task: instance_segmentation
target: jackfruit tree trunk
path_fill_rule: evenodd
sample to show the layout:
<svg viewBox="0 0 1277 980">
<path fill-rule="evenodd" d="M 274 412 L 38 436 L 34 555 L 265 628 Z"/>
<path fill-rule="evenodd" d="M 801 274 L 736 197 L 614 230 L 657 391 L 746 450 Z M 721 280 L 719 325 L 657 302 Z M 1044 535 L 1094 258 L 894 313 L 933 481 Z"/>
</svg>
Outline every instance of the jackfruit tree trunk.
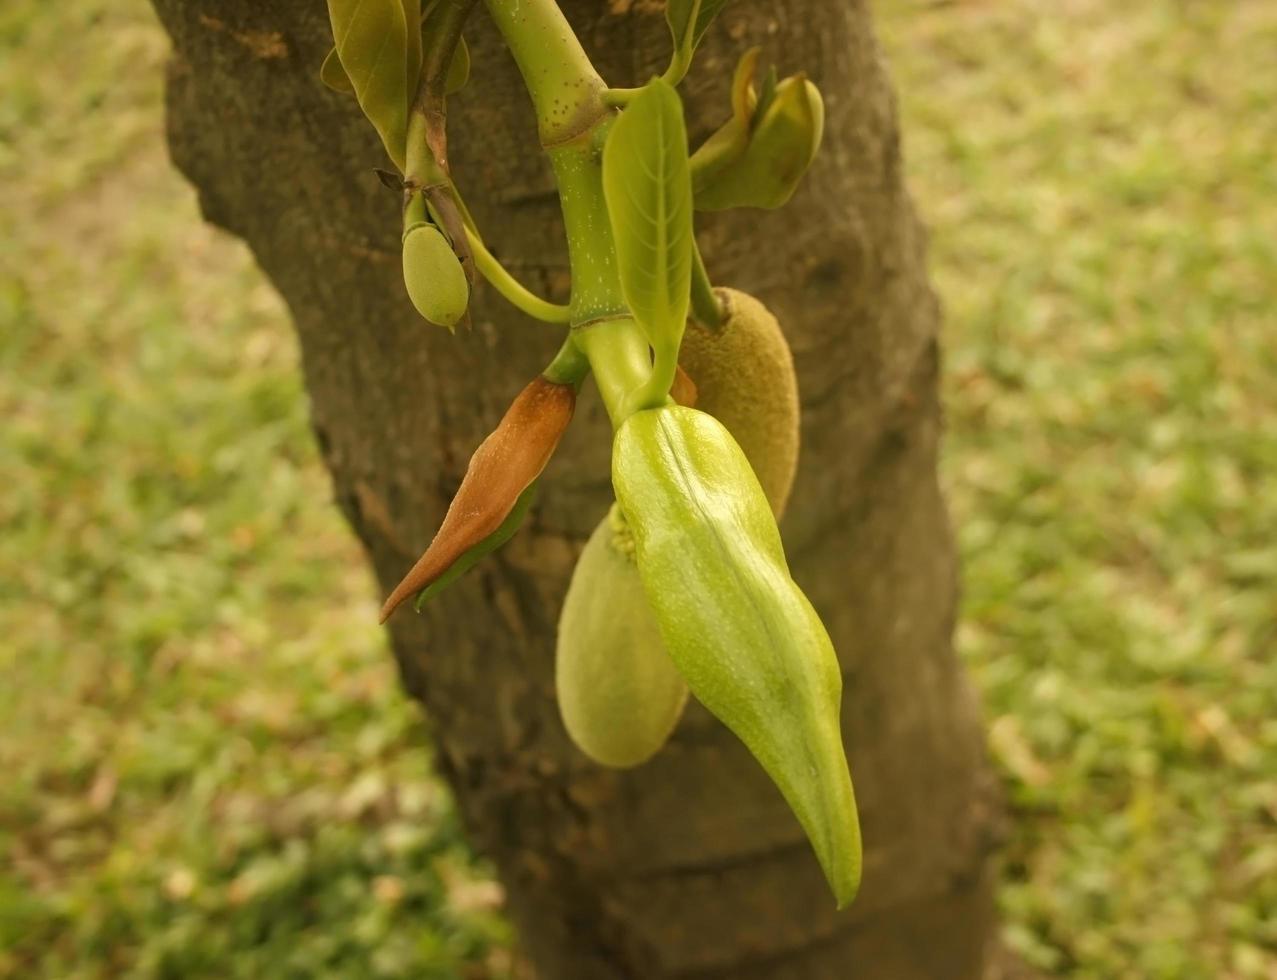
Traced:
<svg viewBox="0 0 1277 980">
<path fill-rule="evenodd" d="M 803 458 L 784 533 L 794 572 L 829 627 L 845 667 L 844 728 L 862 812 L 867 867 L 859 899 L 838 914 L 798 824 L 748 753 L 703 711 L 693 707 L 666 751 L 639 770 L 618 774 L 593 767 L 567 741 L 553 701 L 552 658 L 555 623 L 575 557 L 609 502 L 609 422 L 589 388 L 523 533 L 418 617 L 402 612 L 390 629 L 406 688 L 427 707 L 440 759 L 474 844 L 495 860 L 526 955 L 542 978 L 976 978 L 991 928 L 989 849 L 996 812 L 973 703 L 949 645 L 955 610 L 955 558 L 937 481 L 937 304 L 925 278 L 923 234 L 903 188 L 895 107 L 863 1 L 777 4 L 736 0 L 713 30 L 687 83 L 689 128 L 695 142 L 727 116 L 726 82 L 738 51 L 758 42 L 785 73 L 806 69 L 827 96 L 825 149 L 795 200 L 781 212 L 741 212 L 704 221 L 701 241 L 714 281 L 757 294 L 777 313 L 793 344 L 803 397 Z M 174 160 L 198 188 L 206 217 L 244 238 L 288 303 L 300 335 L 315 429 L 341 505 L 388 590 L 431 538 L 473 450 L 517 392 L 555 353 L 561 333 L 513 311 L 485 287 L 476 294 L 473 329 L 451 336 L 414 315 L 400 282 L 398 200 L 371 172 L 389 164 L 354 103 L 321 87 L 316 76 L 330 39 L 322 0 L 153 0 L 176 46 L 169 79 L 169 136 Z M 568 274 L 552 176 L 538 148 L 527 97 L 500 40 L 480 9 L 468 33 L 476 66 L 470 86 L 450 103 L 453 169 L 494 251 L 538 290 L 564 300 Z M 646 0 L 565 0 L 564 9 L 607 79 L 638 84 L 668 57 L 660 4 Z"/>
</svg>

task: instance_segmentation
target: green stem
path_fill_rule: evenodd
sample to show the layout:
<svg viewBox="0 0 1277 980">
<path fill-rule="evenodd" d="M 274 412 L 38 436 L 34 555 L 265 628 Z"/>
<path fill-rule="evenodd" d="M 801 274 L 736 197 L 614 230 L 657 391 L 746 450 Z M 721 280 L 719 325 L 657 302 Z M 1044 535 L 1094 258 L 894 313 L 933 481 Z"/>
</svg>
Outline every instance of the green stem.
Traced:
<svg viewBox="0 0 1277 980">
<path fill-rule="evenodd" d="M 725 318 L 723 306 L 714 292 L 698 246 L 693 239 L 693 262 L 691 296 L 692 313 L 696 320 L 712 330 L 720 329 Z"/>
<path fill-rule="evenodd" d="M 601 95 L 605 104 L 611 107 L 622 108 L 627 105 L 644 90 L 640 87 L 633 88 L 609 88 Z"/>
<path fill-rule="evenodd" d="M 646 340 L 631 316 L 621 316 L 574 329 L 576 344 L 588 357 L 602 398 L 615 429 L 633 412 L 632 396 L 647 384 L 652 372 L 650 353 Z"/>
<path fill-rule="evenodd" d="M 427 210 L 423 195 L 419 193 L 412 193 L 404 210 L 403 219 L 403 229 L 405 234 L 409 228 L 418 223 L 425 221 L 427 217 Z"/>
<path fill-rule="evenodd" d="M 569 323 L 571 316 L 570 307 L 551 303 L 537 296 L 516 280 L 510 272 L 488 250 L 458 189 L 438 165 L 424 139 L 425 116 L 414 112 L 409 131 L 409 175 L 423 186 L 443 186 L 457 207 L 464 225 L 464 232 L 478 272 L 511 304 L 536 319 L 552 323 Z M 423 194 L 414 194 L 409 203 L 410 210 L 415 207 L 416 220 L 424 219 Z M 431 215 L 437 224 L 442 224 L 442 217 L 432 208 Z M 409 215 L 405 215 L 405 230 L 409 224 Z"/>
<path fill-rule="evenodd" d="M 569 140 L 587 130 L 607 110 L 600 96 L 607 86 L 595 70 L 574 32 L 554 0 L 484 0 L 489 14 L 508 45 L 534 103 L 542 144 L 548 146 Z"/>
<path fill-rule="evenodd" d="M 404 174 L 405 180 L 422 188 L 448 183 L 448 176 L 437 162 L 429 145 L 427 137 L 428 121 L 424 114 L 415 110 L 410 113 L 408 122 Z"/>
<path fill-rule="evenodd" d="M 601 145 L 612 119 L 608 118 L 597 124 L 594 130 L 577 140 L 548 151 L 558 186 L 572 273 L 572 323 L 579 324 L 628 314 L 619 279 L 613 236 L 602 187 Z"/>
<path fill-rule="evenodd" d="M 571 321 L 574 345 L 588 358 L 613 425 L 619 427 L 631 405 L 630 395 L 648 383 L 653 371 L 649 345 L 625 304 L 617 269 L 616 251 L 602 184 L 602 148 L 615 114 L 602 99 L 606 88 L 554 0 L 484 0 L 490 14 L 514 56 L 536 108 L 539 132 L 556 176 L 567 237 L 572 274 Z"/>
<path fill-rule="evenodd" d="M 590 369 L 589 360 L 570 333 L 553 360 L 541 374 L 545 379 L 555 384 L 569 384 L 578 388 Z"/>
<path fill-rule="evenodd" d="M 671 390 L 678 366 L 678 348 L 666 346 L 655 350 L 646 378 L 643 383 L 631 391 L 621 406 L 621 417 L 626 417 L 639 411 L 659 407 L 669 403 Z"/>
<path fill-rule="evenodd" d="M 661 78 L 673 87 L 679 85 L 686 75 L 691 65 L 694 52 L 695 27 L 702 5 L 702 0 L 696 0 L 689 15 L 689 26 L 685 35 L 673 50 L 670 63 Z M 608 88 L 603 94 L 603 99 L 606 104 L 613 107 L 623 107 L 627 105 L 644 90 L 641 86 L 631 88 Z"/>
<path fill-rule="evenodd" d="M 703 0 L 695 0 L 689 15 L 687 30 L 683 38 L 679 39 L 679 43 L 673 52 L 670 64 L 663 76 L 663 80 L 673 86 L 677 86 L 686 75 L 690 67 L 694 50 L 695 30 Z"/>
<path fill-rule="evenodd" d="M 534 294 L 518 281 L 513 276 L 488 249 L 475 230 L 468 226 L 465 229 L 478 272 L 510 303 L 533 318 L 550 323 L 565 324 L 571 321 L 571 307 L 552 303 Z"/>
<path fill-rule="evenodd" d="M 650 396 L 655 382 L 649 342 L 626 306 L 619 278 L 613 233 L 602 188 L 601 148 L 613 118 L 606 117 L 580 139 L 552 150 L 549 155 L 557 177 L 569 249 L 573 288 L 571 301 L 573 333 L 589 361 L 614 428 L 637 409 L 662 402 L 668 383 L 658 397 Z"/>
</svg>

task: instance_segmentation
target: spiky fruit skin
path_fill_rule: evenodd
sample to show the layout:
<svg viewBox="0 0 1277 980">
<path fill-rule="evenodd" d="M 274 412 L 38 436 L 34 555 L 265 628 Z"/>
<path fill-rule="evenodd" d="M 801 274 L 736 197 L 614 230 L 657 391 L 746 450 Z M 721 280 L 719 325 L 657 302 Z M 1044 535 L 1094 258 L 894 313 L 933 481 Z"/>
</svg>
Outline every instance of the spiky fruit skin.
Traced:
<svg viewBox="0 0 1277 980">
<path fill-rule="evenodd" d="M 556 650 L 556 693 L 561 716 L 574 743 L 595 762 L 614 768 L 630 768 L 648 760 L 665 744 L 682 713 L 689 691 L 665 649 L 633 559 L 633 544 L 616 507 L 592 533 L 576 566 L 561 613 Z"/>
<path fill-rule="evenodd" d="M 680 364 L 696 385 L 697 408 L 715 417 L 728 430 L 745 453 L 776 516 L 783 514 L 793 485 L 799 454 L 799 399 L 792 353 L 775 317 L 757 299 L 736 290 L 719 288 L 716 292 L 727 313 L 721 326 L 715 330 L 689 320 L 680 351 Z"/>
</svg>

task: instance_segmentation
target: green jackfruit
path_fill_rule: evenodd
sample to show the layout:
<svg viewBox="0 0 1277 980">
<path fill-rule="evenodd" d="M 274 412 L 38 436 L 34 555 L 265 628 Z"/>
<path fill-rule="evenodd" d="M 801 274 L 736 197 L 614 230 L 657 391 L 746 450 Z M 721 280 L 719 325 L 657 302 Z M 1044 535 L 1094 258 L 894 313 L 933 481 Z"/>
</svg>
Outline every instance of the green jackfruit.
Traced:
<svg viewBox="0 0 1277 980">
<path fill-rule="evenodd" d="M 840 734 L 841 670 L 830 639 L 815 610 L 790 575 L 775 518 L 747 459 L 725 427 L 706 413 L 672 404 L 630 415 L 615 432 L 612 465 L 613 489 L 634 537 L 636 566 L 666 649 L 697 699 L 745 743 L 784 795 L 807 834 L 841 908 L 854 897 L 860 877 L 861 844 L 854 793 Z"/>
<path fill-rule="evenodd" d="M 714 330 L 694 321 L 689 322 L 682 344 L 679 362 L 696 386 L 696 407 L 718 419 L 741 447 L 760 482 L 775 515 L 783 514 L 793 484 L 799 455 L 799 400 L 792 354 L 775 317 L 757 299 L 736 290 L 718 289 L 716 293 L 726 312 L 723 324 Z"/>
<path fill-rule="evenodd" d="M 560 617 L 556 653 L 556 689 L 561 716 L 574 744 L 595 761 L 614 768 L 631 768 L 649 759 L 664 745 L 682 713 L 689 689 L 665 650 L 655 618 L 650 610 L 633 556 L 633 541 L 616 506 L 590 536 L 574 572 Z"/>
</svg>

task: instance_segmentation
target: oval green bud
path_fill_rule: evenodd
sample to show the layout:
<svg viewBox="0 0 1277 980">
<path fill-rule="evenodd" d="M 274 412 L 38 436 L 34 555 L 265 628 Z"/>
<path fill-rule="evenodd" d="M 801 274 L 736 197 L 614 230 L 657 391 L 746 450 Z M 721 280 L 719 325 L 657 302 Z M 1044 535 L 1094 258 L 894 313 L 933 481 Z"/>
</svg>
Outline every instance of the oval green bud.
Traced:
<svg viewBox="0 0 1277 980">
<path fill-rule="evenodd" d="M 633 542 L 616 506 L 590 536 L 574 571 L 559 621 L 555 675 L 558 704 L 566 729 L 576 745 L 594 761 L 615 768 L 633 767 L 649 759 L 664 745 L 682 713 L 689 690 L 664 647 L 633 559 Z"/>
<path fill-rule="evenodd" d="M 463 268 L 447 239 L 437 227 L 427 222 L 419 222 L 410 226 L 403 235 L 403 272 L 408 294 L 414 306 L 427 321 L 451 329 L 463 318 L 468 306 L 470 288 Z"/>
<path fill-rule="evenodd" d="M 726 427 L 747 457 L 777 518 L 784 512 L 793 484 L 799 456 L 799 395 L 791 351 L 776 319 L 758 299 L 733 289 L 717 289 L 716 294 L 726 313 L 723 323 L 716 330 L 689 320 L 680 351 L 680 363 L 697 388 L 696 407 L 715 417 Z"/>
</svg>

